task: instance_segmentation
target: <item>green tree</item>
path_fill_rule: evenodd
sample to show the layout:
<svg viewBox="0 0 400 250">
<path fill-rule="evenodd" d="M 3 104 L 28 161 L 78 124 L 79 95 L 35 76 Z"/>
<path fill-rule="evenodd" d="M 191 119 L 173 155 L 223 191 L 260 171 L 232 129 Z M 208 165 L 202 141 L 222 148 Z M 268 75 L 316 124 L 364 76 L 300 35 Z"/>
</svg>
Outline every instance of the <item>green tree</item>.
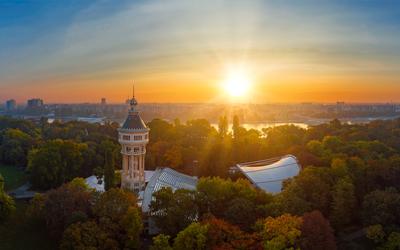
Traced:
<svg viewBox="0 0 400 250">
<path fill-rule="evenodd" d="M 366 237 L 371 240 L 375 243 L 380 243 L 384 242 L 386 235 L 382 225 L 378 224 L 374 225 L 372 225 L 366 228 Z"/>
<path fill-rule="evenodd" d="M 5 193 L 4 188 L 4 179 L 0 173 L 0 223 L 4 222 L 4 221 L 10 217 L 10 216 L 15 210 L 16 209 L 14 200 L 9 196 Z"/>
<path fill-rule="evenodd" d="M 106 141 L 102 143 L 102 145 L 104 152 L 104 178 L 105 190 L 108 190 L 114 187 L 115 187 L 115 151 L 113 145 L 110 141 Z"/>
<path fill-rule="evenodd" d="M 320 210 L 323 214 L 328 215 L 330 210 L 331 200 L 331 187 L 333 179 L 329 171 L 323 168 L 308 167 L 301 171 L 299 175 L 293 178 L 290 182 L 285 185 L 282 192 L 275 196 L 275 200 L 277 207 L 278 214 L 287 213 L 299 215 L 316 210 Z"/>
<path fill-rule="evenodd" d="M 140 245 L 140 235 L 143 227 L 140 213 L 137 206 L 136 198 L 132 193 L 119 189 L 113 188 L 101 194 L 93 208 L 94 215 L 97 219 L 99 226 L 109 234 L 111 238 L 119 242 L 119 248 L 124 249 L 124 248 L 131 249 L 139 249 Z"/>
<path fill-rule="evenodd" d="M 86 222 L 79 222 L 71 225 L 64 231 L 62 241 L 61 239 L 60 249 L 65 250 L 93 250 L 100 249 L 98 250 L 115 249 L 119 249 L 119 245 L 117 241 L 111 237 L 109 233 L 101 228 L 95 221 L 91 220 Z"/>
<path fill-rule="evenodd" d="M 29 150 L 33 147 L 35 140 L 28 134 L 24 132 L 17 128 L 8 128 L 3 134 L 0 140 L 0 159 L 5 163 L 13 165 L 26 167 L 27 162 L 27 155 Z"/>
<path fill-rule="evenodd" d="M 242 229 L 247 231 L 251 229 L 257 219 L 257 204 L 252 200 L 244 198 L 234 198 L 229 204 L 225 212 L 223 217 L 228 221 L 233 224 L 238 225 Z"/>
<path fill-rule="evenodd" d="M 389 188 L 385 190 L 376 190 L 370 193 L 365 196 L 363 201 L 362 208 L 363 221 L 365 225 L 369 225 L 380 224 L 384 226 L 394 225 L 398 225 L 400 222 L 400 194 L 395 188 Z"/>
<path fill-rule="evenodd" d="M 173 245 L 173 249 L 176 250 L 203 250 L 208 249 L 207 246 L 207 235 L 208 227 L 209 226 L 200 224 L 201 223 L 194 222 L 182 231 L 178 233 L 177 237 L 176 237 Z"/>
<path fill-rule="evenodd" d="M 197 186 L 196 201 L 199 207 L 200 215 L 211 214 L 218 218 L 223 218 L 233 224 L 237 223 L 242 226 L 253 224 L 257 217 L 255 213 L 256 209 L 256 204 L 260 206 L 264 205 L 272 200 L 272 197 L 264 192 L 256 189 L 246 180 L 240 179 L 236 181 L 232 181 L 229 179 L 224 179 L 216 177 L 211 178 L 201 178 L 198 182 Z M 237 215 L 238 220 L 234 219 Z M 238 203 L 244 203 L 242 204 L 236 204 Z M 247 218 L 245 215 L 247 212 Z"/>
<path fill-rule="evenodd" d="M 39 148 L 31 150 L 28 157 L 29 161 L 28 166 L 30 180 L 34 188 L 43 189 L 47 189 L 57 187 L 71 180 L 79 175 L 79 171 L 83 163 L 83 151 L 87 150 L 87 145 L 83 143 L 76 143 L 71 141 L 53 140 L 45 143 Z"/>
<path fill-rule="evenodd" d="M 400 249 L 400 232 L 392 232 L 389 236 L 385 244 L 379 248 L 377 249 L 382 250 L 396 250 Z"/>
<path fill-rule="evenodd" d="M 354 192 L 354 186 L 350 178 L 341 178 L 337 183 L 334 188 L 333 193 L 333 198 L 331 216 L 331 220 L 335 228 L 341 228 L 350 225 L 354 221 L 356 205 L 357 201 Z"/>
<path fill-rule="evenodd" d="M 183 189 L 179 189 L 173 192 L 171 188 L 163 188 L 153 194 L 154 199 L 150 205 L 150 213 L 152 218 L 157 226 L 162 232 L 173 236 L 197 219 L 198 214 L 198 210 L 195 201 L 195 195 L 193 191 Z"/>
<path fill-rule="evenodd" d="M 169 245 L 170 236 L 162 234 L 160 234 L 154 237 L 153 238 L 153 242 L 151 246 L 150 245 L 150 250 L 173 250 L 173 248 Z"/>
</svg>

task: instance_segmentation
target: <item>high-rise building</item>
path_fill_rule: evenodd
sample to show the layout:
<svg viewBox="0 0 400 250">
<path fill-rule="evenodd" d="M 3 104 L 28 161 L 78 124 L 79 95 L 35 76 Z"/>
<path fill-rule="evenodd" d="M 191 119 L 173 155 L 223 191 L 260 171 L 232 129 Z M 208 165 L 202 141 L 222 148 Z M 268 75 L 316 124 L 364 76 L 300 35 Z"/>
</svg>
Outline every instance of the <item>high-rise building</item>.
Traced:
<svg viewBox="0 0 400 250">
<path fill-rule="evenodd" d="M 6 106 L 5 104 L 6 108 L 6 111 L 12 111 L 16 109 L 16 101 L 13 99 L 8 100 L 6 102 Z"/>
<path fill-rule="evenodd" d="M 101 98 L 101 105 L 106 105 L 107 103 L 106 102 L 106 98 L 102 97 L 104 98 Z"/>
<path fill-rule="evenodd" d="M 128 115 L 122 127 L 118 130 L 119 134 L 119 142 L 121 145 L 122 162 L 121 183 L 121 187 L 127 189 L 138 192 L 144 188 L 145 184 L 145 174 L 144 170 L 145 166 L 145 162 L 146 146 L 149 140 L 149 129 L 141 118 L 137 109 L 138 104 L 134 96 L 130 101 L 130 107 Z"/>
<path fill-rule="evenodd" d="M 29 99 L 27 102 L 27 108 L 39 108 L 43 106 L 43 100 L 38 98 L 32 98 L 34 99 Z"/>
</svg>

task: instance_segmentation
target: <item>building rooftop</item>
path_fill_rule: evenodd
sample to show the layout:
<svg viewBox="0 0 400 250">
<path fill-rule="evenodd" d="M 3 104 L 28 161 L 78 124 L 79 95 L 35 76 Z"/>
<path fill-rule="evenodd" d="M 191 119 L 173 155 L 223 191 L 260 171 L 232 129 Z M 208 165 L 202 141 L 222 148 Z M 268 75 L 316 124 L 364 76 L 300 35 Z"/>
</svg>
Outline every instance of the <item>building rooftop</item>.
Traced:
<svg viewBox="0 0 400 250">
<path fill-rule="evenodd" d="M 257 187 L 267 192 L 273 193 L 277 193 L 281 191 L 283 181 L 287 179 L 295 176 L 299 174 L 301 168 L 295 156 L 291 155 L 287 155 L 280 158 L 275 158 L 258 161 L 242 163 L 236 165 L 239 170 Z"/>
<path fill-rule="evenodd" d="M 153 193 L 159 190 L 164 187 L 170 187 L 174 191 L 178 189 L 183 189 L 194 190 L 196 187 L 198 179 L 194 177 L 180 173 L 172 169 L 168 168 L 158 168 L 153 174 L 148 183 L 145 189 L 143 194 L 142 207 L 142 212 L 148 212 L 150 203 L 151 203 Z"/>
<path fill-rule="evenodd" d="M 121 129 L 126 130 L 140 130 L 147 131 L 148 129 L 146 125 L 142 119 L 137 111 L 130 111 L 128 116 L 122 126 Z"/>
</svg>

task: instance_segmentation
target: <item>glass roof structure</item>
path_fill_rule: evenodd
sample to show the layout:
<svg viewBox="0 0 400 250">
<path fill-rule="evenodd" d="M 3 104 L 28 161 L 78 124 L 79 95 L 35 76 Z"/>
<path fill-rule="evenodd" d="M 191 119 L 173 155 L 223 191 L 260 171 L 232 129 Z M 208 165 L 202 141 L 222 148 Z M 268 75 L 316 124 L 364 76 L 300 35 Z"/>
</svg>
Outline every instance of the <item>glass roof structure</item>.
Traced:
<svg viewBox="0 0 400 250">
<path fill-rule="evenodd" d="M 150 204 L 153 198 L 153 193 L 159 190 L 164 187 L 170 187 L 174 191 L 178 189 L 182 189 L 195 190 L 198 181 L 197 177 L 194 177 L 180 173 L 170 168 L 158 168 L 153 174 L 148 182 L 143 194 L 142 207 L 142 212 L 148 212 Z"/>
<path fill-rule="evenodd" d="M 239 170 L 249 179 L 251 183 L 257 187 L 267 192 L 273 193 L 277 193 L 281 191 L 283 181 L 294 176 L 298 175 L 301 169 L 300 165 L 297 160 L 295 156 L 291 155 L 287 155 L 283 157 L 251 162 L 241 163 L 236 165 Z"/>
</svg>

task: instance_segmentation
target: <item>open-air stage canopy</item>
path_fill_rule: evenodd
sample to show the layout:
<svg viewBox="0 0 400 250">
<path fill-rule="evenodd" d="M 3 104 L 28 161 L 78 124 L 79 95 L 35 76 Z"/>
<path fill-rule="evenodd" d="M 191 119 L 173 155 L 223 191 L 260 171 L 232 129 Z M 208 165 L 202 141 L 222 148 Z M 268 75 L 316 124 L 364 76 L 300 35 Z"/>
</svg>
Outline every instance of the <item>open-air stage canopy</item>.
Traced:
<svg viewBox="0 0 400 250">
<path fill-rule="evenodd" d="M 282 182 L 287 179 L 296 176 L 300 171 L 300 166 L 295 156 L 290 155 L 286 155 L 281 158 L 276 158 L 258 161 L 242 163 L 236 165 L 239 170 L 257 187 L 267 192 L 274 193 L 280 192 L 282 188 Z"/>
</svg>

